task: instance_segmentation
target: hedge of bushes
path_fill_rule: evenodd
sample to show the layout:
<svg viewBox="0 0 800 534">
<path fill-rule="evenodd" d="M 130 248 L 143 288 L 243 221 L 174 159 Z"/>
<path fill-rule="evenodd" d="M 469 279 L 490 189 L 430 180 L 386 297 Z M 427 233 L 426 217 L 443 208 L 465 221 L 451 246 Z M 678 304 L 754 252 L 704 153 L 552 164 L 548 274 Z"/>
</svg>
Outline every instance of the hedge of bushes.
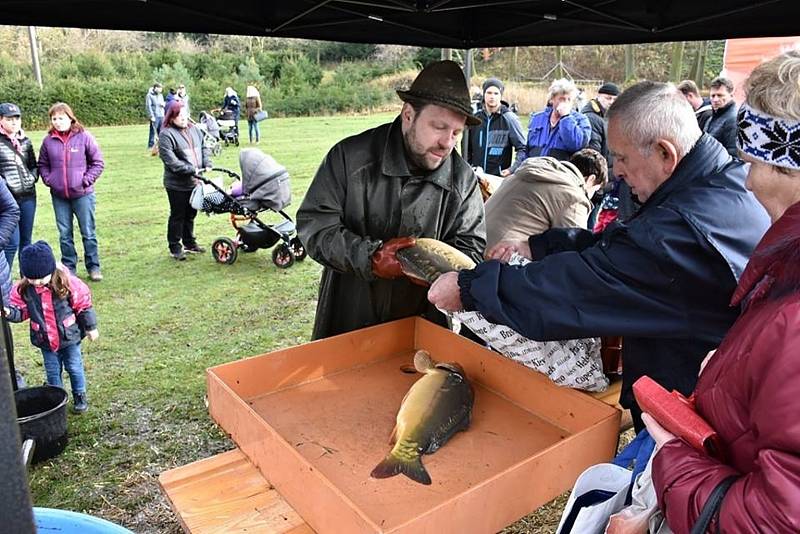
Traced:
<svg viewBox="0 0 800 534">
<path fill-rule="evenodd" d="M 147 119 L 144 104 L 147 91 L 155 79 L 170 88 L 184 82 L 189 94 L 193 114 L 220 107 L 226 86 L 234 87 L 243 99 L 246 85 L 253 82 L 259 88 L 266 108 L 272 116 L 290 116 L 365 110 L 383 104 L 392 98 L 393 91 L 369 83 L 373 79 L 405 66 L 371 64 L 366 61 L 343 63 L 334 66 L 327 72 L 313 60 L 296 52 L 260 52 L 244 58 L 236 54 L 218 51 L 192 54 L 163 49 L 150 53 L 118 53 L 114 54 L 82 53 L 43 64 L 44 89 L 40 89 L 32 80 L 27 68 L 0 56 L 0 100 L 16 102 L 23 110 L 23 123 L 26 128 L 42 128 L 48 125 L 47 111 L 52 102 L 63 101 L 69 103 L 80 120 L 88 125 L 115 125 L 141 123 Z"/>
</svg>

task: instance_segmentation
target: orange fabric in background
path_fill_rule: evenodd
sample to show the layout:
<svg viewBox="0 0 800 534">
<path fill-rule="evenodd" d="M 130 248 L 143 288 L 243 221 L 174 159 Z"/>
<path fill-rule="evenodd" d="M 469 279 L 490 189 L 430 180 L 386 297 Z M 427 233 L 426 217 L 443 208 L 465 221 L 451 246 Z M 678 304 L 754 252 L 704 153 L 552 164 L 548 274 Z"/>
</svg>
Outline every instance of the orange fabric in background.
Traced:
<svg viewBox="0 0 800 534">
<path fill-rule="evenodd" d="M 735 87 L 734 98 L 738 105 L 746 99 L 743 88 L 744 82 L 752 70 L 761 63 L 793 48 L 800 48 L 800 36 L 795 37 L 782 37 L 731 39 L 726 41 L 723 64 L 723 75 L 731 79 Z"/>
</svg>

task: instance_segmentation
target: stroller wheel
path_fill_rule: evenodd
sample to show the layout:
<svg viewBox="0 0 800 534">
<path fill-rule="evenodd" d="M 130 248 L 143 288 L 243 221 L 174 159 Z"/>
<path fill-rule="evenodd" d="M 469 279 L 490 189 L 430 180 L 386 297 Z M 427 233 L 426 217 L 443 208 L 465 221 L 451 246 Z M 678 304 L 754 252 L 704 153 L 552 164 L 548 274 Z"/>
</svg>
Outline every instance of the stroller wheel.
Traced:
<svg viewBox="0 0 800 534">
<path fill-rule="evenodd" d="M 295 258 L 291 247 L 284 243 L 282 243 L 275 247 L 272 252 L 272 262 L 279 268 L 286 269 L 293 265 Z"/>
<path fill-rule="evenodd" d="M 298 237 L 294 237 L 290 240 L 289 245 L 292 250 L 292 252 L 296 261 L 303 261 L 307 256 L 307 251 Z"/>
<path fill-rule="evenodd" d="M 226 237 L 222 237 L 215 240 L 212 245 L 212 255 L 217 262 L 228 265 L 232 264 L 236 261 L 238 254 L 237 248 L 233 241 Z"/>
</svg>

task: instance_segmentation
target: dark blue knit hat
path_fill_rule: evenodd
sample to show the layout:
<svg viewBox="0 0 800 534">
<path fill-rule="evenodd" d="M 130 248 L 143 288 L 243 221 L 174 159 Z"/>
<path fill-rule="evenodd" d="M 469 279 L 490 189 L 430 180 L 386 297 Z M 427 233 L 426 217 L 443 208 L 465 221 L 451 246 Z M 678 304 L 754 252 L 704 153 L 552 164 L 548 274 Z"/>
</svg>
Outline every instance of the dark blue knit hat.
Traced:
<svg viewBox="0 0 800 534">
<path fill-rule="evenodd" d="M 47 242 L 40 240 L 23 248 L 19 256 L 21 274 L 28 279 L 37 280 L 53 274 L 56 268 L 56 263 L 54 255 L 51 248 Z"/>
<path fill-rule="evenodd" d="M 497 88 L 501 94 L 504 92 L 504 84 L 497 78 L 492 77 L 487 79 L 483 82 L 482 89 L 484 94 L 488 88 L 493 86 Z"/>
</svg>

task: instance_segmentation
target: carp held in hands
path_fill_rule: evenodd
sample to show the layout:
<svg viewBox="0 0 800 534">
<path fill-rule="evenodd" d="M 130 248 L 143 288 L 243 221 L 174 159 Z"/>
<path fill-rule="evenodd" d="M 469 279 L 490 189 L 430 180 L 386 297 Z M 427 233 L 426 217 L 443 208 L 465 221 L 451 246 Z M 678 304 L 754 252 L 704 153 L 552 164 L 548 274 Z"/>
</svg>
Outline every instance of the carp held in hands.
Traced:
<svg viewBox="0 0 800 534">
<path fill-rule="evenodd" d="M 425 375 L 412 385 L 402 402 L 390 440 L 394 446 L 384 460 L 377 465 L 371 473 L 372 478 L 389 478 L 401 473 L 420 484 L 431 485 L 431 479 L 421 460 L 421 455 L 434 453 L 456 433 L 467 429 L 470 423 L 474 399 L 474 391 L 462 367 L 456 363 L 435 363 L 427 351 L 419 350 L 414 357 L 414 368 Z"/>
<path fill-rule="evenodd" d="M 472 269 L 476 266 L 475 262 L 464 253 L 445 243 L 431 238 L 417 238 L 414 246 L 398 250 L 396 256 L 405 275 L 410 278 L 430 285 L 443 273 L 465 269 Z"/>
</svg>

